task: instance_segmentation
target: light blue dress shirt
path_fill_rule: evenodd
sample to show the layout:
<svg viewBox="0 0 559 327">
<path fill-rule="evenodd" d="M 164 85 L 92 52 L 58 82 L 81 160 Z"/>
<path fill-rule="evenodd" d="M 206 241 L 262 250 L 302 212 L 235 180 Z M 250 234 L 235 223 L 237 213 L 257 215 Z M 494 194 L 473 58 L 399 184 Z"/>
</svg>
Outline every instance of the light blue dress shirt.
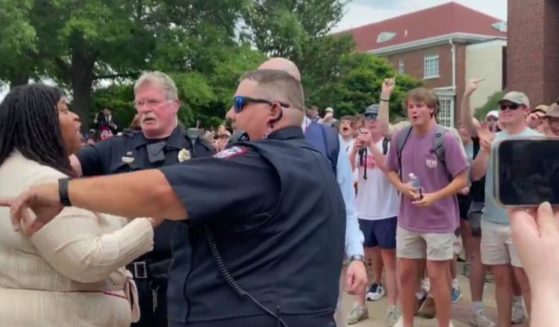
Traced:
<svg viewBox="0 0 559 327">
<path fill-rule="evenodd" d="M 363 245 L 364 237 L 359 225 L 355 204 L 355 190 L 353 184 L 353 175 L 351 166 L 347 152 L 340 148 L 337 164 L 337 180 L 344 199 L 346 210 L 346 226 L 345 249 L 346 258 L 356 255 L 364 255 Z"/>
</svg>

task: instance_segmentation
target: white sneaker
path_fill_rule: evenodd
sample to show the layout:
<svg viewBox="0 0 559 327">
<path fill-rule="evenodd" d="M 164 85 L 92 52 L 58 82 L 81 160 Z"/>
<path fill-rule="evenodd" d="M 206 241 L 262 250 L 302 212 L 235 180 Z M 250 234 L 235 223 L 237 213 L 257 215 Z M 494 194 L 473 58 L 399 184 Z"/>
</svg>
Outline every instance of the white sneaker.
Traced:
<svg viewBox="0 0 559 327">
<path fill-rule="evenodd" d="M 479 310 L 474 313 L 471 318 L 469 322 L 471 326 L 476 327 L 495 327 L 496 325 L 495 323 L 488 318 L 483 310 Z"/>
<path fill-rule="evenodd" d="M 397 323 L 402 319 L 400 310 L 395 306 L 393 308 L 388 310 L 387 315 L 387 326 L 390 327 L 396 326 Z"/>
<path fill-rule="evenodd" d="M 356 324 L 361 321 L 368 319 L 369 316 L 367 307 L 356 304 L 353 308 L 348 318 L 347 324 L 350 325 Z"/>
<path fill-rule="evenodd" d="M 430 282 L 428 278 L 426 277 L 421 280 L 421 288 L 425 293 L 429 293 L 430 291 Z"/>
<path fill-rule="evenodd" d="M 379 284 L 375 283 L 373 284 L 372 284 L 368 291 L 366 295 L 366 299 L 370 301 L 375 301 L 379 300 L 385 295 L 385 291 L 382 285 L 383 284 Z"/>
<path fill-rule="evenodd" d="M 512 324 L 519 324 L 523 322 L 525 316 L 524 309 L 522 301 L 518 301 L 520 302 L 513 302 L 511 320 Z"/>
<path fill-rule="evenodd" d="M 395 327 L 404 327 L 403 316 L 400 316 L 396 323 L 392 326 Z"/>
</svg>

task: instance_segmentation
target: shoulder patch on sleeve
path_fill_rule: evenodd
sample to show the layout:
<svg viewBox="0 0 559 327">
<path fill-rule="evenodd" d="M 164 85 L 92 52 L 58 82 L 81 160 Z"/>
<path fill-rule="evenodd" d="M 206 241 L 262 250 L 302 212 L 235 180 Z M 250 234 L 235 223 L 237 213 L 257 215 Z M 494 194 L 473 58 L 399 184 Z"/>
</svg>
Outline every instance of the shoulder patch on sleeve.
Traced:
<svg viewBox="0 0 559 327">
<path fill-rule="evenodd" d="M 231 147 L 223 150 L 215 155 L 214 156 L 215 158 L 226 159 L 231 159 L 231 158 L 246 154 L 248 151 L 247 147 L 233 146 Z"/>
</svg>

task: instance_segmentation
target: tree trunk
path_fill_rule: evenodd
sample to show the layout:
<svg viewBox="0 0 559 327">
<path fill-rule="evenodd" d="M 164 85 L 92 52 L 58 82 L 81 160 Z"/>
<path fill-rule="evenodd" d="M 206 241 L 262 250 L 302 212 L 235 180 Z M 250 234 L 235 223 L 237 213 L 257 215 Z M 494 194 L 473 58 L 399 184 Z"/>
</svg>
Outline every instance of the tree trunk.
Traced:
<svg viewBox="0 0 559 327">
<path fill-rule="evenodd" d="M 73 52 L 70 70 L 70 75 L 73 93 L 73 111 L 80 116 L 82 124 L 82 131 L 88 131 L 92 117 L 90 112 L 91 108 L 91 103 L 92 87 L 94 79 L 94 65 L 96 60 L 97 54 L 87 54 L 81 51 L 81 49 L 75 49 Z"/>
</svg>

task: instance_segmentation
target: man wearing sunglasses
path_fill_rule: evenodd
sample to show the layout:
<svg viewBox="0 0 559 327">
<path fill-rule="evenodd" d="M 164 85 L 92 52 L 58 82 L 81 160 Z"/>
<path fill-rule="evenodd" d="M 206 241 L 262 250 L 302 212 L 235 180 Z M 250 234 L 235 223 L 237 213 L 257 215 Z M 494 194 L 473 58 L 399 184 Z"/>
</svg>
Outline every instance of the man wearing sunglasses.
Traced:
<svg viewBox="0 0 559 327">
<path fill-rule="evenodd" d="M 529 98 L 523 93 L 514 91 L 506 94 L 499 102 L 500 113 L 499 118 L 504 130 L 495 134 L 489 133 L 478 133 L 484 151 L 480 151 L 472 165 L 471 175 L 473 180 L 478 180 L 485 176 L 485 206 L 483 210 L 481 226 L 481 255 L 482 263 L 490 267 L 495 277 L 496 285 L 495 297 L 497 303 L 499 326 L 508 326 L 511 322 L 511 315 L 515 323 L 523 319 L 522 298 L 517 296 L 513 297 L 512 277 L 518 281 L 528 310 L 530 310 L 530 294 L 528 281 L 511 239 L 511 230 L 506 210 L 497 204 L 494 195 L 494 182 L 495 160 L 492 149 L 496 148 L 497 144 L 503 140 L 517 137 L 536 136 L 542 135 L 528 127 L 526 117 L 530 111 Z M 522 315 L 520 319 L 512 313 L 521 311 Z"/>
<path fill-rule="evenodd" d="M 304 114 L 304 97 L 301 83 L 285 72 L 268 70 L 245 73 L 235 94 L 234 103 L 226 116 L 238 130 L 244 130 L 250 141 L 236 143 L 211 158 L 192 159 L 176 165 L 130 173 L 45 184 L 29 190 L 17 200 L 0 199 L 0 205 L 12 206 L 13 218 L 19 222 L 27 208 L 34 211 L 37 218 L 27 231 L 32 233 L 54 218 L 64 205 L 86 208 L 100 212 L 113 212 L 125 217 L 151 217 L 182 221 L 189 229 L 175 229 L 173 258 L 169 273 L 169 308 L 169 327 L 243 327 L 248 326 L 277 327 L 334 326 L 333 316 L 336 306 L 344 243 L 345 211 L 342 196 L 328 162 L 321 153 L 308 145 L 300 128 Z"/>
<path fill-rule="evenodd" d="M 365 290 L 367 282 L 367 273 L 364 263 L 363 234 L 360 230 L 354 202 L 355 196 L 353 182 L 353 175 L 348 155 L 340 145 L 344 143 L 342 139 L 334 129 L 305 117 L 301 126 L 309 143 L 323 153 L 329 159 L 332 170 L 336 175 L 337 181 L 343 196 L 346 210 L 345 251 L 345 256 L 348 266 L 345 275 L 340 280 L 340 296 L 344 290 L 351 294 L 357 294 Z M 300 72 L 294 63 L 284 58 L 272 58 L 262 64 L 258 69 L 268 69 L 285 71 L 299 81 L 301 80 Z M 338 325 L 345 326 L 348 319 L 339 306 L 336 315 L 336 321 Z"/>
<path fill-rule="evenodd" d="M 546 117 L 547 123 L 549 127 L 549 136 L 553 136 L 558 137 L 559 135 L 559 101 L 556 101 L 558 102 L 552 104 L 547 112 Z"/>
</svg>

